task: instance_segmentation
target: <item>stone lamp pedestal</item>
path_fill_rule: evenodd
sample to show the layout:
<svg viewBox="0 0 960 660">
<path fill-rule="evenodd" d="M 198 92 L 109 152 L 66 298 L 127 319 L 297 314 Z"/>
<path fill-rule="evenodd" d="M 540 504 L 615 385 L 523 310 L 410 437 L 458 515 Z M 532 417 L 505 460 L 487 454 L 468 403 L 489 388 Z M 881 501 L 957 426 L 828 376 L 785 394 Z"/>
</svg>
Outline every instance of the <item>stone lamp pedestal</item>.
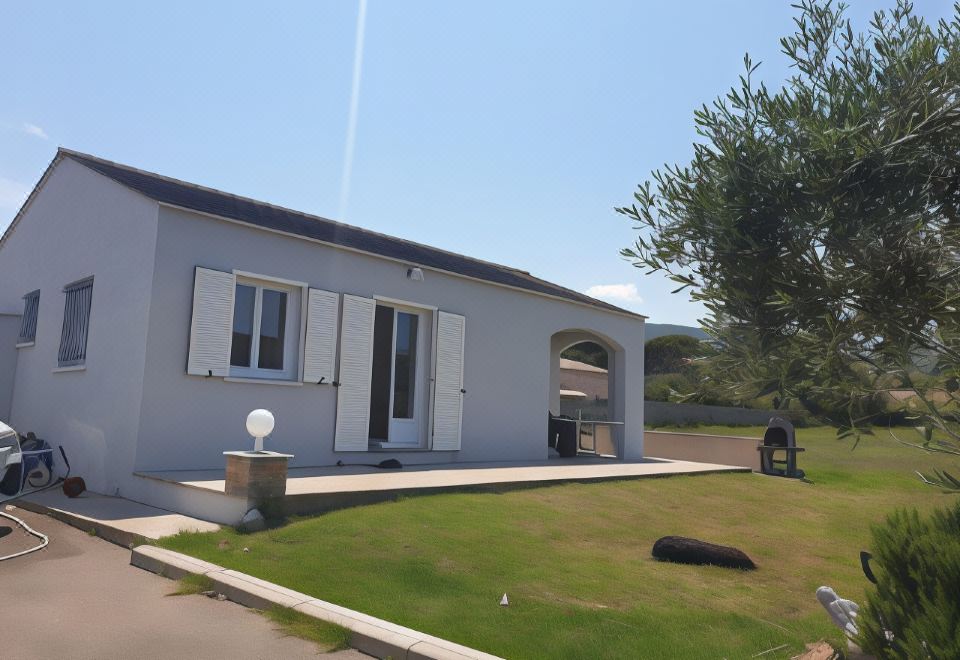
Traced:
<svg viewBox="0 0 960 660">
<path fill-rule="evenodd" d="M 249 506 L 261 509 L 275 509 L 285 494 L 288 462 L 294 455 L 265 451 L 229 451 L 224 453 L 226 460 L 226 468 L 225 491 L 227 495 L 246 498 Z"/>
</svg>

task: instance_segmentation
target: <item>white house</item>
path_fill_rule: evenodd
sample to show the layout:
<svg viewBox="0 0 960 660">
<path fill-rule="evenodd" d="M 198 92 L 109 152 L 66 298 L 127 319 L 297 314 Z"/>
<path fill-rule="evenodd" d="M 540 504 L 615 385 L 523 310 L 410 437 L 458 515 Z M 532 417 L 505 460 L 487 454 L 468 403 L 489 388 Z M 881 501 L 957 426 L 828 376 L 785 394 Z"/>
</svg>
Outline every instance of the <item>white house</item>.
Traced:
<svg viewBox="0 0 960 660">
<path fill-rule="evenodd" d="M 150 491 L 136 472 L 223 468 L 223 451 L 250 448 L 243 421 L 252 408 L 268 408 L 278 420 L 267 448 L 296 455 L 291 467 L 328 465 L 376 452 L 376 460 L 395 457 L 408 464 L 547 459 L 548 410 L 559 411 L 561 350 L 588 339 L 609 349 L 610 418 L 621 423 L 621 458 L 643 457 L 643 317 L 516 270 L 61 149 L 0 241 L 0 418 L 65 447 L 74 469 L 93 490 L 150 502 Z"/>
</svg>

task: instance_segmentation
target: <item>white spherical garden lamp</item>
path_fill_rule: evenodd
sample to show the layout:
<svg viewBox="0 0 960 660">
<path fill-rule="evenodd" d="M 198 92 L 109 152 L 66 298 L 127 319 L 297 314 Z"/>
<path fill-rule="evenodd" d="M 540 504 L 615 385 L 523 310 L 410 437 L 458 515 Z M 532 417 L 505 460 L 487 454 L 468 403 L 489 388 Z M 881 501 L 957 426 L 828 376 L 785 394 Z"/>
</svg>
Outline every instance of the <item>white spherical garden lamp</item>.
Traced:
<svg viewBox="0 0 960 660">
<path fill-rule="evenodd" d="M 275 421 L 273 414 L 269 411 L 264 409 L 256 409 L 249 413 L 246 422 L 246 428 L 248 432 L 255 440 L 254 451 L 259 452 L 263 451 L 263 438 L 270 435 L 274 429 Z"/>
</svg>

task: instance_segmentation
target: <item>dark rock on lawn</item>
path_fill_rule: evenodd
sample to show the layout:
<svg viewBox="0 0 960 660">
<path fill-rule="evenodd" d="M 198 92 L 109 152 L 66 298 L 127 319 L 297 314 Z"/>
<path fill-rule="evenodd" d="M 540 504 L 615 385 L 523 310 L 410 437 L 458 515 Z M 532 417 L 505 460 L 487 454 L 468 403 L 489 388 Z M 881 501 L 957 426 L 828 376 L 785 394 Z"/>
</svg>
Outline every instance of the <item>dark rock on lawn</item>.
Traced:
<svg viewBox="0 0 960 660">
<path fill-rule="evenodd" d="M 660 560 L 686 564 L 711 565 L 749 570 L 757 568 L 754 562 L 743 552 L 736 548 L 714 544 L 695 539 L 676 536 L 665 536 L 655 542 L 652 551 L 653 556 Z"/>
</svg>

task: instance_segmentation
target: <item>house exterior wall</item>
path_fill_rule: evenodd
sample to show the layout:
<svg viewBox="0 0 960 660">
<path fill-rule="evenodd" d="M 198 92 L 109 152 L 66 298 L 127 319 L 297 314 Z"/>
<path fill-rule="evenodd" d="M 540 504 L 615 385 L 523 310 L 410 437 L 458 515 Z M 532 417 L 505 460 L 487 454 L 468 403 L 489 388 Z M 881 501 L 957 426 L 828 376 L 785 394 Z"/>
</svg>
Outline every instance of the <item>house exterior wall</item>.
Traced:
<svg viewBox="0 0 960 660">
<path fill-rule="evenodd" d="M 687 425 L 692 424 L 721 425 L 757 425 L 766 426 L 772 417 L 782 417 L 798 423 L 805 421 L 805 415 L 798 411 L 786 411 L 751 409 L 728 406 L 717 406 L 687 403 L 652 401 L 644 401 L 645 423 L 651 426 Z"/>
<path fill-rule="evenodd" d="M 20 316 L 15 314 L 0 314 L 0 421 L 9 421 L 11 408 L 18 352 L 15 346 L 19 334 Z"/>
<path fill-rule="evenodd" d="M 17 364 L 10 417 L 11 424 L 21 432 L 33 431 L 54 445 L 63 445 L 76 475 L 82 476 L 91 490 L 114 494 L 132 472 L 142 388 L 150 288 L 152 279 L 157 220 L 157 204 L 65 158 L 50 171 L 44 184 L 0 249 L 0 312 L 21 314 L 24 294 L 40 288 L 36 345 L 17 349 Z M 89 276 L 94 277 L 85 370 L 55 373 L 64 312 L 63 286 Z M 7 337 L 1 352 L 7 352 Z"/>
<path fill-rule="evenodd" d="M 573 328 L 585 328 L 612 338 L 624 348 L 615 359 L 615 369 L 622 371 L 637 406 L 622 406 L 613 413 L 625 422 L 629 458 L 642 456 L 643 412 L 643 320 L 427 270 L 422 283 L 406 279 L 406 265 L 161 205 L 136 460 L 136 470 L 223 468 L 223 451 L 248 448 L 253 443 L 244 430 L 245 416 L 256 407 L 273 411 L 277 426 L 266 448 L 294 454 L 293 466 L 330 465 L 339 460 L 398 458 L 408 464 L 465 461 L 546 459 L 547 413 L 551 401 L 552 335 Z M 307 283 L 312 287 L 367 297 L 381 296 L 439 308 L 466 317 L 462 449 L 452 452 L 333 452 L 337 392 L 333 386 L 308 384 L 300 386 L 242 383 L 187 375 L 185 368 L 188 351 L 195 266 L 227 271 L 238 270 Z"/>
</svg>

